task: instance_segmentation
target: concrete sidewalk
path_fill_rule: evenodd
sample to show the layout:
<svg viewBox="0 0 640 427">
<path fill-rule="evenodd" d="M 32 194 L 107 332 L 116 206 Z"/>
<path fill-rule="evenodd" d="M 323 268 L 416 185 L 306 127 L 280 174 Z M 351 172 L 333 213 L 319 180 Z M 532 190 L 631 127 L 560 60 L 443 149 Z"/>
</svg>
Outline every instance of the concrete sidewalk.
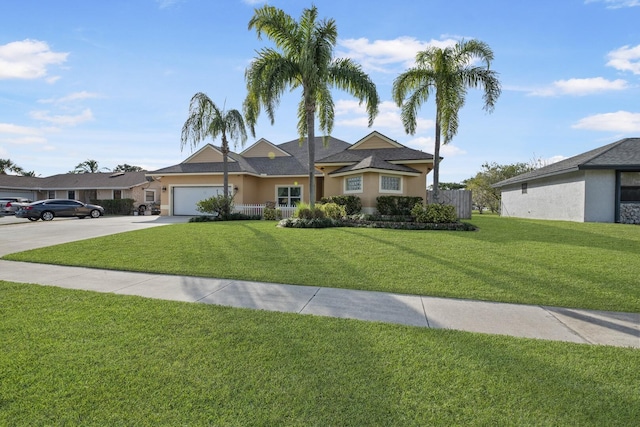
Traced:
<svg viewBox="0 0 640 427">
<path fill-rule="evenodd" d="M 550 340 L 640 348 L 640 314 L 596 311 L 475 301 L 339 289 L 181 276 L 172 276 L 15 262 L 0 260 L 0 279 L 9 281 L 138 296 L 170 300 L 215 304 L 228 306 L 386 322 L 432 328 L 440 328 Z"/>
</svg>

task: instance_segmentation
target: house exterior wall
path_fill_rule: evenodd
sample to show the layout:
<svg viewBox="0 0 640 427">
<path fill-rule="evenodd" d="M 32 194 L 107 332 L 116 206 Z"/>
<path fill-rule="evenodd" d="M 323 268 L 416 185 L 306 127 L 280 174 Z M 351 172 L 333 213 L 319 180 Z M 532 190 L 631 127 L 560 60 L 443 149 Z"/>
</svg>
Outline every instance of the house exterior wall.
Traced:
<svg viewBox="0 0 640 427">
<path fill-rule="evenodd" d="M 248 175 L 229 174 L 229 185 L 233 188 L 239 188 L 235 194 L 234 199 L 234 204 L 263 204 L 268 201 L 276 202 L 277 198 L 277 186 L 297 186 L 301 187 L 302 195 L 303 200 L 308 203 L 308 179 L 305 177 L 275 177 L 271 178 Z M 172 190 L 174 187 L 187 186 L 223 186 L 223 175 L 186 175 L 178 176 L 167 175 L 162 177 L 161 186 L 166 187 L 166 191 L 159 192 L 161 215 L 170 215 Z"/>
<path fill-rule="evenodd" d="M 346 194 L 360 197 L 364 212 L 373 213 L 377 210 L 377 197 L 383 195 L 409 196 L 425 198 L 426 190 L 426 175 L 431 169 L 430 165 L 422 164 L 412 164 L 411 167 L 423 173 L 419 176 L 398 175 L 391 172 L 387 173 L 375 172 L 365 172 L 361 174 L 353 174 L 348 176 L 352 176 L 363 175 L 363 191 L 359 193 L 344 193 L 344 181 L 346 176 L 331 176 L 330 173 L 340 168 L 340 166 L 330 166 L 324 167 L 324 196 L 327 197 Z M 385 175 L 400 176 L 402 179 L 402 193 L 380 192 L 380 176 Z"/>
<path fill-rule="evenodd" d="M 507 217 L 513 217 L 537 219 L 549 219 L 575 221 L 581 222 L 585 220 L 585 171 L 579 171 L 571 173 L 552 177 L 539 179 L 527 182 L 526 194 L 523 194 L 521 183 L 502 187 L 501 215 Z"/>
<path fill-rule="evenodd" d="M 584 222 L 606 222 L 611 223 L 615 222 L 615 198 L 616 178 L 614 170 L 587 170 L 585 173 L 585 209 Z"/>
</svg>

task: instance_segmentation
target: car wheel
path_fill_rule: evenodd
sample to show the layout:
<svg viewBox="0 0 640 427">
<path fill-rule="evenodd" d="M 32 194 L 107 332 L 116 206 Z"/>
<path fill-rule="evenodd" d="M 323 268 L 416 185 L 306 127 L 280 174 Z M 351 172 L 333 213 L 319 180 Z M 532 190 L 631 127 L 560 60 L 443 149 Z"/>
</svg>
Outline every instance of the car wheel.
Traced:
<svg viewBox="0 0 640 427">
<path fill-rule="evenodd" d="M 36 221 L 39 219 L 36 217 L 29 217 L 27 218 L 31 221 Z"/>
<path fill-rule="evenodd" d="M 99 218 L 101 215 L 99 210 L 95 209 L 90 212 L 90 216 L 93 218 Z"/>
<path fill-rule="evenodd" d="M 46 211 L 41 214 L 41 219 L 44 221 L 51 221 L 54 217 L 54 213 L 50 211 Z"/>
</svg>

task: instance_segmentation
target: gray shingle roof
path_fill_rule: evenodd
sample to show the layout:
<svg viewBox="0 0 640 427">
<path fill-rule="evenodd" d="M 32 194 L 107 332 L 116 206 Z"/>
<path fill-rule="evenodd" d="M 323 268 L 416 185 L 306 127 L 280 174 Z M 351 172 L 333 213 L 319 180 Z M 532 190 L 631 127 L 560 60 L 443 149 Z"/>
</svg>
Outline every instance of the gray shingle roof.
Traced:
<svg viewBox="0 0 640 427">
<path fill-rule="evenodd" d="M 494 184 L 493 186 L 497 188 L 503 187 L 507 185 L 514 184 L 555 175 L 563 174 L 580 170 L 591 169 L 640 170 L 640 138 L 626 138 L 615 142 L 535 170 Z"/>
<path fill-rule="evenodd" d="M 303 176 L 308 174 L 308 147 L 305 139 L 301 147 L 300 140 L 296 139 L 276 146 L 291 155 L 291 157 L 279 156 L 272 158 L 250 157 L 246 158 L 234 152 L 229 152 L 229 157 L 236 161 L 228 163 L 228 173 L 249 173 L 259 175 L 265 174 L 271 176 Z M 148 173 L 148 175 L 179 174 L 223 173 L 223 162 L 207 162 L 205 163 L 182 163 Z M 319 159 L 332 155 L 351 146 L 350 144 L 336 138 L 328 137 L 326 146 L 321 136 L 314 139 L 315 145 L 315 158 Z"/>
<path fill-rule="evenodd" d="M 42 178 L 38 177 L 28 177 L 4 175 L 0 175 L 0 188 L 39 190 L 67 190 L 98 189 L 126 189 L 147 183 L 146 172 L 130 172 L 114 174 L 110 172 L 108 173 L 60 174 Z"/>
</svg>

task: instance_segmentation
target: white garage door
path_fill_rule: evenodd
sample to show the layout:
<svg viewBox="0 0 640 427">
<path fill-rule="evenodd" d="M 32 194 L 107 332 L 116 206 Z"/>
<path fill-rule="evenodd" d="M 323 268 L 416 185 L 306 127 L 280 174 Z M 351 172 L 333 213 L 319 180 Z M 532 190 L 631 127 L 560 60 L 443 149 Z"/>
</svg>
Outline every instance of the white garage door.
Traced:
<svg viewBox="0 0 640 427">
<path fill-rule="evenodd" d="M 223 186 L 195 186 L 191 187 L 173 187 L 173 215 L 186 215 L 193 216 L 202 215 L 202 213 L 196 210 L 196 204 L 200 201 L 212 197 L 223 194 Z"/>
</svg>

